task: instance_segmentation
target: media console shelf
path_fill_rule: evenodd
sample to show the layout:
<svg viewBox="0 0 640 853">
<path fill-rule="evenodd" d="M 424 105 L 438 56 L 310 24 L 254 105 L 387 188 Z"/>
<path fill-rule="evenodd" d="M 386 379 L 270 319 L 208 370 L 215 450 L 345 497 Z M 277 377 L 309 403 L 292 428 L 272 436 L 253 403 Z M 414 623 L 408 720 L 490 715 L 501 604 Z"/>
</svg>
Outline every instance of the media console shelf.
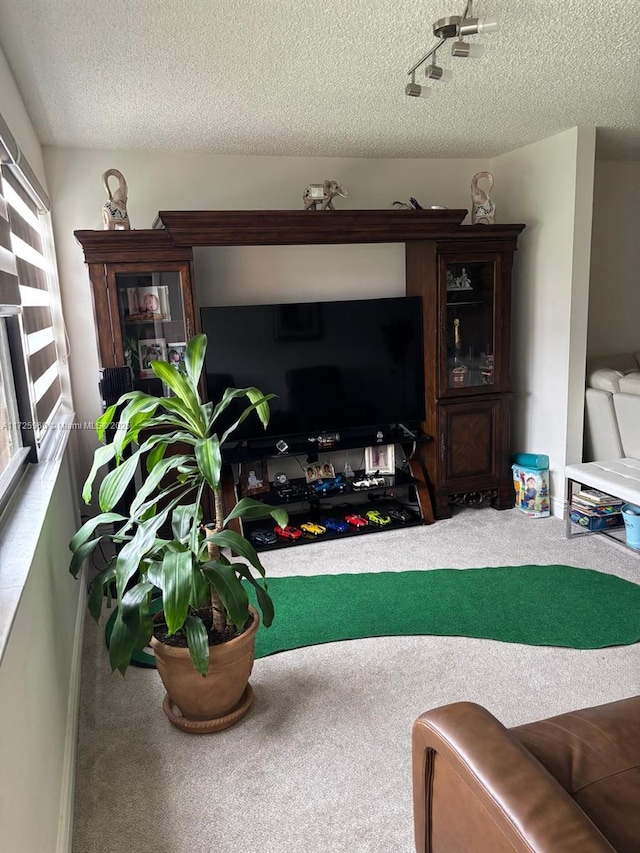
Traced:
<svg viewBox="0 0 640 853">
<path fill-rule="evenodd" d="M 171 322 L 163 321 L 162 330 L 168 342 L 188 339 L 199 330 L 193 274 L 192 247 L 388 243 L 404 243 L 406 259 L 406 295 L 422 297 L 426 411 L 421 431 L 435 440 L 419 444 L 412 462 L 412 474 L 417 480 L 424 521 L 451 516 L 450 500 L 469 493 L 491 494 L 493 506 L 501 510 L 513 506 L 514 499 L 510 463 L 510 412 L 512 393 L 509 368 L 511 271 L 521 224 L 461 225 L 467 210 L 390 210 L 282 211 L 161 211 L 152 230 L 74 232 L 83 247 L 92 285 L 102 368 L 124 366 L 131 358 L 130 331 L 125 322 L 124 292 L 140 276 L 139 288 L 152 279 L 166 287 L 172 305 Z M 234 500 L 233 489 L 225 488 L 225 499 Z M 148 339 L 162 336 L 148 333 Z"/>
</svg>

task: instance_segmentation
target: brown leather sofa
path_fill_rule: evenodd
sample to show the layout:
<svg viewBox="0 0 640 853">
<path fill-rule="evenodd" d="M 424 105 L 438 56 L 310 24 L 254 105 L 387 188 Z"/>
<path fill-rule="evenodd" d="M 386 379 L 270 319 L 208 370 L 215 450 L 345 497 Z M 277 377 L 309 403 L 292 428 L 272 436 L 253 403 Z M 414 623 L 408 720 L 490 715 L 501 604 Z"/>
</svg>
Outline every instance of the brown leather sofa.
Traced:
<svg viewBox="0 0 640 853">
<path fill-rule="evenodd" d="M 413 728 L 413 777 L 416 853 L 571 853 L 640 853 L 640 696 L 557 716 L 507 730 L 490 712 L 476 704 L 463 702 L 437 708 L 418 717 Z"/>
</svg>

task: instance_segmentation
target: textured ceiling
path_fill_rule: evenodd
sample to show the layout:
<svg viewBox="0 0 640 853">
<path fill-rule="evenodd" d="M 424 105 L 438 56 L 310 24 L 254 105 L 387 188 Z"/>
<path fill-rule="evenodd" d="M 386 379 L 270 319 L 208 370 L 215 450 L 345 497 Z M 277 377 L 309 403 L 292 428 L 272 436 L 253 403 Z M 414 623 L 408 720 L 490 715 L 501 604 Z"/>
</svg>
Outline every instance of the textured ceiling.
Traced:
<svg viewBox="0 0 640 853">
<path fill-rule="evenodd" d="M 439 64 L 454 69 L 453 82 L 437 84 L 430 100 L 404 96 L 407 68 L 432 45 L 431 24 L 438 17 L 461 13 L 465 3 L 429 0 L 119 0 L 0 0 L 0 41 L 42 142 L 62 146 L 193 150 L 223 153 L 357 157 L 491 157 L 581 124 L 598 126 L 599 157 L 640 159 L 640 2 L 616 0 L 476 0 L 475 13 L 499 18 L 499 32 L 482 37 L 487 49 L 482 59 L 452 59 L 446 46 L 438 55 Z"/>
</svg>

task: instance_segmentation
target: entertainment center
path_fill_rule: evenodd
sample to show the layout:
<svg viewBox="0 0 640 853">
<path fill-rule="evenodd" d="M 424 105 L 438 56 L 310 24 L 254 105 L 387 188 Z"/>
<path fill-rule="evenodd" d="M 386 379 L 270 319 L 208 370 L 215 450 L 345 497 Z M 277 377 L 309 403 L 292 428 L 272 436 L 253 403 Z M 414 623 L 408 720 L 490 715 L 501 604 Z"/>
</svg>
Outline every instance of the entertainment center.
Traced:
<svg viewBox="0 0 640 853">
<path fill-rule="evenodd" d="M 229 471 L 225 488 L 227 510 L 239 495 L 231 467 L 248 460 L 324 454 L 325 447 L 308 439 L 339 432 L 331 453 L 383 443 L 401 445 L 410 470 L 394 475 L 416 486 L 422 523 L 451 516 L 450 501 L 468 493 L 491 494 L 492 505 L 500 510 L 514 505 L 509 453 L 509 418 L 512 393 L 509 372 L 511 275 L 513 255 L 523 225 L 461 225 L 466 210 L 264 211 L 161 211 L 153 229 L 132 231 L 75 231 L 83 248 L 92 287 L 103 380 L 119 376 L 118 368 L 128 367 L 136 388 L 157 391 L 144 363 L 162 348 L 178 362 L 186 341 L 202 327 L 196 307 L 192 248 L 198 246 L 232 246 L 403 243 L 406 251 L 406 299 L 362 300 L 378 317 L 366 358 L 358 358 L 367 345 L 366 323 L 338 334 L 357 317 L 357 301 L 323 303 L 319 300 L 290 306 L 246 306 L 238 314 L 226 308 L 203 308 L 202 323 L 213 343 L 206 370 L 210 389 L 237 384 L 271 360 L 282 384 L 276 389 L 258 385 L 265 393 L 278 392 L 271 431 L 257 444 L 255 435 L 228 449 L 223 457 Z M 234 360 L 221 359 L 253 312 L 254 332 L 264 342 L 259 364 Z M 216 352 L 213 328 L 227 335 Z M 387 302 L 389 322 L 375 305 Z M 391 480 L 373 491 L 378 495 L 391 486 Z M 348 331 L 354 333 L 350 360 Z M 336 312 L 354 312 L 336 321 Z"/>
</svg>

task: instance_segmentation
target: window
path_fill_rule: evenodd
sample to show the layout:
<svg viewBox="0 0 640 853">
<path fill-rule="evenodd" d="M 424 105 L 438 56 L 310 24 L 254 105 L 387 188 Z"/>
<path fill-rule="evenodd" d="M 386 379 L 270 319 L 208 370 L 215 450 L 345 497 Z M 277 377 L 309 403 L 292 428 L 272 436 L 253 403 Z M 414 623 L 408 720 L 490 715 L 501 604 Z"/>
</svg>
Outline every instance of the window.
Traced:
<svg viewBox="0 0 640 853">
<path fill-rule="evenodd" d="M 49 200 L 0 115 L 0 512 L 6 502 L 12 486 L 22 472 L 27 457 L 36 462 L 46 454 L 46 441 L 57 416 L 64 413 L 63 403 L 68 389 L 68 374 L 65 355 L 61 357 L 60 342 L 64 340 L 63 325 L 49 212 Z"/>
</svg>

